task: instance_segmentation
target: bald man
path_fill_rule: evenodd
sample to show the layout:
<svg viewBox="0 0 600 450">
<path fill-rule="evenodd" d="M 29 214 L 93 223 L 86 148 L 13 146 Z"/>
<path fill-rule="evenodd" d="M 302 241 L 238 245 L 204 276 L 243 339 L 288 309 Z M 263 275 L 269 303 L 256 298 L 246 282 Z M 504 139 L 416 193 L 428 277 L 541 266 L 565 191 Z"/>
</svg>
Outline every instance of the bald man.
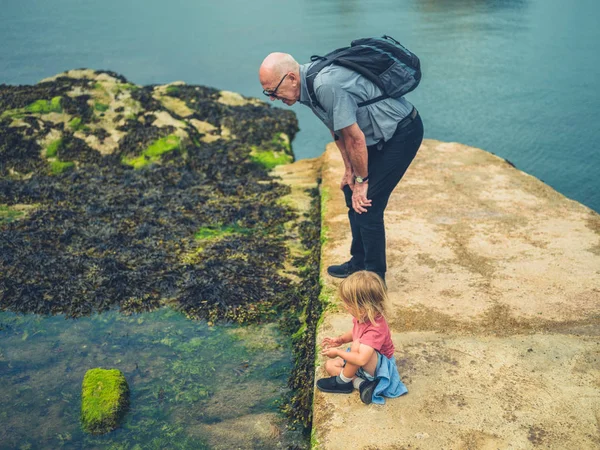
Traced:
<svg viewBox="0 0 600 450">
<path fill-rule="evenodd" d="M 306 85 L 306 75 L 311 63 L 299 65 L 291 55 L 283 53 L 271 53 L 264 60 L 259 69 L 259 78 L 264 94 L 273 101 L 280 100 L 290 107 L 297 101 L 309 107 L 331 132 L 344 161 L 345 171 L 339 186 L 344 193 L 352 235 L 349 261 L 328 267 L 329 276 L 344 278 L 359 270 L 374 271 L 384 279 L 387 268 L 384 220 L 384 212 L 390 195 L 408 168 L 420 146 L 423 138 L 423 125 L 417 110 L 404 98 L 389 98 L 359 107 L 359 103 L 373 99 L 383 94 L 376 85 L 356 72 L 334 64 L 323 68 L 314 78 L 314 91 L 319 105 L 312 103 Z"/>
</svg>

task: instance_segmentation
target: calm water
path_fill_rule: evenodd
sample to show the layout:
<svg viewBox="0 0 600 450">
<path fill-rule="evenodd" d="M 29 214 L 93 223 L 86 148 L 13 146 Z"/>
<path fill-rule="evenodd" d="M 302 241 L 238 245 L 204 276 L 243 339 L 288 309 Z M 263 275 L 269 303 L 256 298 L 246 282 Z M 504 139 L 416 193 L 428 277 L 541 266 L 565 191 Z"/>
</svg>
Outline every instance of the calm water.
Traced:
<svg viewBox="0 0 600 450">
<path fill-rule="evenodd" d="M 291 352 L 289 340 L 280 336 L 276 324 L 248 327 L 222 326 L 210 327 L 204 322 L 191 321 L 168 308 L 151 313 L 129 316 L 113 313 L 75 320 L 0 312 L 0 449 L 100 449 L 129 450 L 178 448 L 189 449 L 285 448 L 292 443 L 304 444 L 300 433 L 287 430 L 285 421 L 278 410 L 291 368 Z M 93 367 L 116 368 L 124 373 L 130 388 L 130 409 L 121 428 L 102 436 L 89 436 L 80 427 L 81 384 L 86 371 Z"/>
<path fill-rule="evenodd" d="M 208 1 L 204 0 L 2 0 L 0 19 L 0 83 L 29 84 L 68 69 L 84 67 L 115 70 L 138 84 L 164 83 L 177 80 L 236 91 L 248 96 L 262 96 L 256 69 L 269 51 L 289 51 L 301 62 L 363 36 L 393 35 L 421 57 L 424 73 L 423 83 L 409 98 L 423 115 L 427 138 L 467 143 L 500 155 L 574 199 L 600 212 L 600 119 L 600 29 L 597 25 L 600 3 L 595 0 L 301 0 Z M 247 448 L 289 443 L 275 412 L 291 364 L 289 345 L 279 346 L 274 329 L 262 330 L 258 342 L 245 329 L 215 329 L 164 311 L 137 317 L 110 315 L 76 321 L 0 314 L 0 432 L 0 447 L 20 448 L 95 448 L 164 448 L 166 441 L 180 448 Z M 132 408 L 122 429 L 101 439 L 82 435 L 78 424 L 80 384 L 86 369 L 98 366 L 122 368 L 132 387 Z M 294 106 L 302 127 L 293 145 L 298 158 L 318 156 L 330 138 L 329 133 L 306 107 Z"/>
<path fill-rule="evenodd" d="M 397 38 L 421 57 L 425 75 L 421 87 L 409 97 L 423 114 L 427 138 L 461 142 L 480 147 L 513 161 L 517 167 L 540 178 L 564 194 L 600 211 L 600 150 L 600 29 L 597 25 L 600 3 L 595 0 L 354 0 L 241 1 L 169 0 L 3 0 L 0 26 L 0 83 L 31 83 L 64 70 L 78 67 L 105 68 L 120 72 L 137 84 L 162 83 L 178 80 L 237 91 L 249 96 L 261 96 L 256 69 L 268 51 L 290 52 L 302 63 L 312 55 L 343 46 L 356 37 L 389 34 Z M 305 107 L 295 106 L 302 130 L 294 143 L 299 158 L 317 156 L 330 139 L 327 130 Z"/>
</svg>

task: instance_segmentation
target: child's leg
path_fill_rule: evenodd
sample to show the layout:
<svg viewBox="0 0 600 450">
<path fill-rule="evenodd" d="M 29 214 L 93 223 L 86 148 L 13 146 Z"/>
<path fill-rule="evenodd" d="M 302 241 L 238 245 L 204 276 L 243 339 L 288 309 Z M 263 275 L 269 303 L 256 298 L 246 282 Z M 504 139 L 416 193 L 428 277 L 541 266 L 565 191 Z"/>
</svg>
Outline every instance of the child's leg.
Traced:
<svg viewBox="0 0 600 450">
<path fill-rule="evenodd" d="M 342 358 L 338 357 L 336 358 L 327 360 L 325 364 L 325 369 L 328 374 L 332 376 L 336 376 L 339 375 L 344 365 L 344 361 Z"/>
<path fill-rule="evenodd" d="M 378 352 L 374 352 L 368 362 L 364 365 L 359 373 L 353 380 L 353 384 L 354 388 L 359 390 L 361 401 L 366 404 L 370 404 L 372 402 L 373 394 L 378 383 L 378 379 L 375 377 L 379 356 Z"/>
<path fill-rule="evenodd" d="M 326 361 L 325 365 L 325 369 L 328 374 L 332 376 L 339 376 L 342 372 L 346 378 L 353 378 L 356 372 L 360 366 L 354 365 L 350 363 L 346 362 L 344 366 L 344 360 L 339 357 Z"/>
<path fill-rule="evenodd" d="M 374 377 L 375 377 L 375 373 L 377 368 L 378 358 L 378 354 L 375 350 L 372 355 L 370 359 L 362 368 L 366 373 Z"/>
<path fill-rule="evenodd" d="M 343 380 L 340 378 L 342 373 L 344 362 L 342 358 L 338 357 L 325 362 L 325 370 L 331 375 L 329 378 L 323 378 L 317 381 L 316 385 L 318 389 L 324 392 L 351 394 L 353 387 L 351 380 Z"/>
</svg>

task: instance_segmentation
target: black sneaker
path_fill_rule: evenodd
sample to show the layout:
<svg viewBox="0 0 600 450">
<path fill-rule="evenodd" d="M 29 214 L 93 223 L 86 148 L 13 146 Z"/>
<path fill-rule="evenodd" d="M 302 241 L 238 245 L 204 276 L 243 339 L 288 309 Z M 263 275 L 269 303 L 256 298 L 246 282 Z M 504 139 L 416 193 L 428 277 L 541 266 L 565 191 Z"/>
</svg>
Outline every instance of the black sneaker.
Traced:
<svg viewBox="0 0 600 450">
<path fill-rule="evenodd" d="M 327 267 L 327 271 L 330 276 L 337 278 L 346 278 L 353 273 L 364 269 L 354 267 L 349 261 L 339 265 L 334 265 Z"/>
<path fill-rule="evenodd" d="M 331 376 L 333 377 L 319 379 L 317 382 L 317 388 L 323 392 L 332 393 L 339 393 L 348 394 L 352 393 L 353 389 L 353 385 L 352 381 L 345 383 L 339 383 L 336 376 Z"/>
<path fill-rule="evenodd" d="M 366 404 L 371 404 L 374 391 L 379 381 L 379 377 L 371 381 L 366 380 L 359 385 L 359 389 L 361 401 Z"/>
</svg>

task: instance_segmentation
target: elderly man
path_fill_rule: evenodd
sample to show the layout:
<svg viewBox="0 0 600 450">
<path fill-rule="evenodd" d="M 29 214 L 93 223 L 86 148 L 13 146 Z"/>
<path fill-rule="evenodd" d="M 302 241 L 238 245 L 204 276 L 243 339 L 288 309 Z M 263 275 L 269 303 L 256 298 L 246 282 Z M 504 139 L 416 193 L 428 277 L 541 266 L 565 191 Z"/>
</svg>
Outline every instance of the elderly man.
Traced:
<svg viewBox="0 0 600 450">
<path fill-rule="evenodd" d="M 265 93 L 272 101 L 280 100 L 287 105 L 292 105 L 297 101 L 309 107 L 332 133 L 345 165 L 345 172 L 340 184 L 345 196 L 352 235 L 351 259 L 345 263 L 328 267 L 329 276 L 344 278 L 359 270 L 373 271 L 384 279 L 387 268 L 384 220 L 384 211 L 391 193 L 402 177 L 413 159 L 423 139 L 423 126 L 419 115 L 414 107 L 404 98 L 388 98 L 361 107 L 357 104 L 381 96 L 381 90 L 369 80 L 356 72 L 334 64 L 323 68 L 314 78 L 313 88 L 319 105 L 312 103 L 307 87 L 306 76 L 311 63 L 300 66 L 291 55 L 283 53 L 271 53 L 264 60 L 259 69 L 259 79 Z"/>
</svg>

